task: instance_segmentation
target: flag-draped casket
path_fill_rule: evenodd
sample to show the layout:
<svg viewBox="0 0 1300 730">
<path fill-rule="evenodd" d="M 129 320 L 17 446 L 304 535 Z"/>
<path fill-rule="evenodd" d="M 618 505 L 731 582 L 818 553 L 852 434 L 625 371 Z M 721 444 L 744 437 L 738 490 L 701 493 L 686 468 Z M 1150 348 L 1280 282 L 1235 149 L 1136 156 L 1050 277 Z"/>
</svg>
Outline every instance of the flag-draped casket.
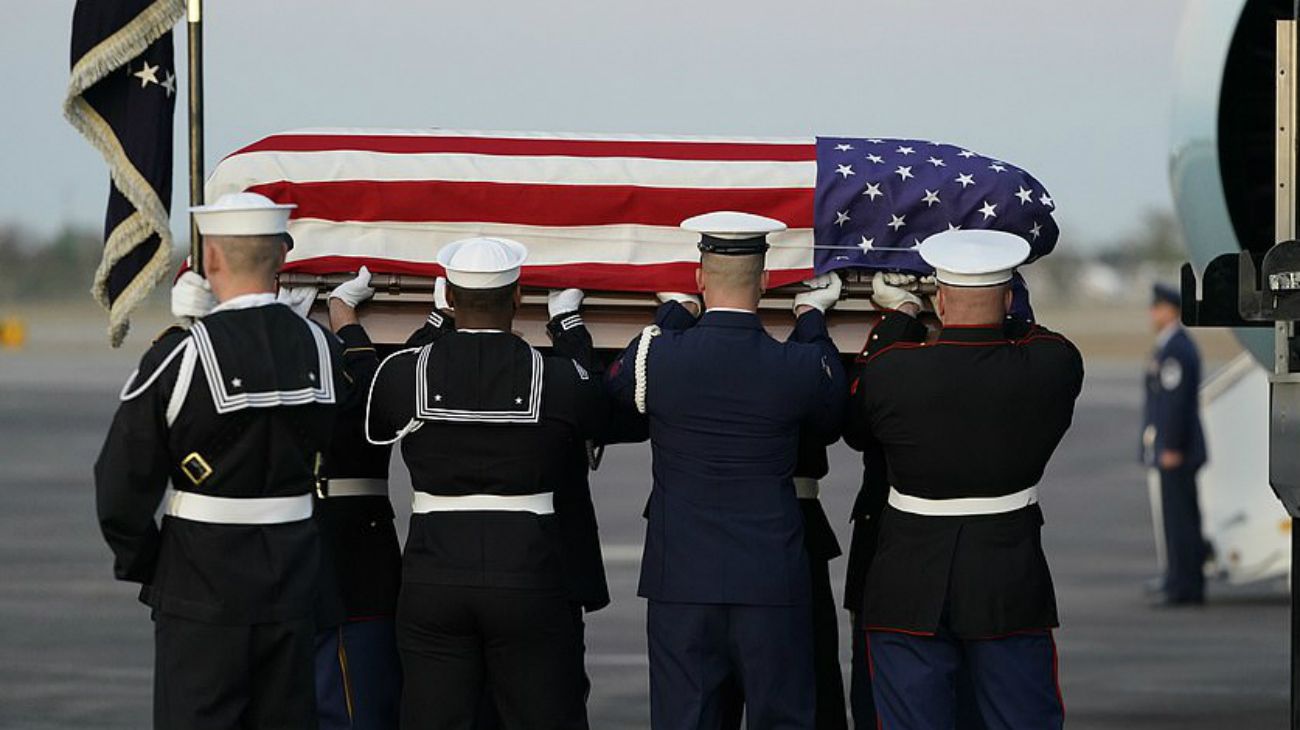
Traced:
<svg viewBox="0 0 1300 730">
<path fill-rule="evenodd" d="M 884 138 L 740 139 L 618 135 L 575 135 L 428 130 L 318 129 L 274 134 L 233 153 L 219 164 L 206 184 L 208 201 L 228 192 L 251 190 L 297 206 L 289 226 L 296 243 L 285 270 L 312 273 L 352 272 L 364 264 L 376 272 L 437 275 L 437 249 L 455 239 L 479 235 L 515 238 L 530 247 L 523 283 L 540 287 L 576 286 L 594 290 L 631 291 L 693 290 L 695 236 L 677 228 L 682 219 L 713 210 L 736 210 L 769 216 L 785 222 L 790 230 L 773 237 L 768 262 L 773 287 L 836 269 L 861 268 L 930 273 L 912 249 L 928 235 L 954 227 L 1006 229 L 1030 240 L 1035 258 L 1051 251 L 1058 236 L 1051 197 L 1035 178 L 1013 165 L 949 144 Z"/>
</svg>

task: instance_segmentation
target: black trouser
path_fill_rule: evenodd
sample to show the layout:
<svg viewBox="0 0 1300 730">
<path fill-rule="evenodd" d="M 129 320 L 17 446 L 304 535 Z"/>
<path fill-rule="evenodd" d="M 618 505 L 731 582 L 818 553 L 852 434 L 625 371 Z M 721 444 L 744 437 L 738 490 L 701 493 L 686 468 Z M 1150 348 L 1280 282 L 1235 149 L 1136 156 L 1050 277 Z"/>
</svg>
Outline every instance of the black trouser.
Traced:
<svg viewBox="0 0 1300 730">
<path fill-rule="evenodd" d="M 507 730 L 580 730 L 586 727 L 585 686 L 580 620 L 575 620 L 575 607 L 562 592 L 548 592 L 404 583 L 397 613 L 397 637 L 403 672 L 401 723 L 403 729 L 473 730 L 486 692 L 490 692 L 502 726 Z"/>
<path fill-rule="evenodd" d="M 500 716 L 496 709 L 490 688 L 487 688 L 482 697 L 479 715 L 475 724 L 475 730 L 500 730 L 502 726 Z M 574 603 L 572 607 L 574 617 L 576 622 L 583 653 L 585 657 L 585 624 L 582 605 Z M 585 673 L 585 662 L 582 679 L 584 705 L 590 694 L 591 684 L 589 676 Z M 588 726 L 585 724 L 586 717 L 584 712 L 584 728 Z"/>
<path fill-rule="evenodd" d="M 1204 596 L 1204 564 L 1206 555 L 1196 483 L 1196 470 L 1179 468 L 1171 470 L 1160 469 L 1161 502 L 1166 550 L 1167 571 L 1165 586 L 1169 599 L 1176 601 L 1201 601 Z"/>
<path fill-rule="evenodd" d="M 831 583 L 828 561 L 809 559 L 812 582 L 812 637 L 816 700 L 816 730 L 847 730 L 844 687 L 839 660 L 838 610 Z M 738 679 L 733 675 L 727 691 L 733 695 L 722 708 L 722 730 L 739 730 L 742 724 L 744 698 Z"/>
<path fill-rule="evenodd" d="M 225 625 L 209 624 L 157 613 L 155 620 L 156 653 L 155 668 L 154 727 L 159 730 L 216 730 L 247 729 L 301 730 L 317 728 L 314 684 L 314 624 L 310 618 L 294 621 L 249 625 Z"/>
</svg>

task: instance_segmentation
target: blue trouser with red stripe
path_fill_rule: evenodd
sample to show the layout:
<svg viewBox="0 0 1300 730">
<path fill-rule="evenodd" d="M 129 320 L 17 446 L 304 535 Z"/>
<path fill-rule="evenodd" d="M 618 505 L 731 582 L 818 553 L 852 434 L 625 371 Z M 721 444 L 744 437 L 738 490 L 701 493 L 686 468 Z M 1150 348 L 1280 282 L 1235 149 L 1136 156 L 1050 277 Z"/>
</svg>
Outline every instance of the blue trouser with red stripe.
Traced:
<svg viewBox="0 0 1300 730">
<path fill-rule="evenodd" d="M 401 668 L 396 649 L 394 623 L 392 617 L 350 622 L 318 632 L 316 639 L 316 673 L 317 717 L 320 730 L 395 730 L 398 725 L 398 712 L 401 684 Z"/>
<path fill-rule="evenodd" d="M 990 730 L 1055 730 L 1063 727 L 1064 711 L 1057 676 L 1057 654 L 1051 631 L 1028 632 L 995 639 L 965 640 L 946 635 L 923 636 L 886 631 L 870 631 L 868 641 L 874 699 L 882 730 L 950 730 L 958 719 L 958 684 L 963 667 L 969 674 L 972 692 L 984 725 Z"/>
</svg>

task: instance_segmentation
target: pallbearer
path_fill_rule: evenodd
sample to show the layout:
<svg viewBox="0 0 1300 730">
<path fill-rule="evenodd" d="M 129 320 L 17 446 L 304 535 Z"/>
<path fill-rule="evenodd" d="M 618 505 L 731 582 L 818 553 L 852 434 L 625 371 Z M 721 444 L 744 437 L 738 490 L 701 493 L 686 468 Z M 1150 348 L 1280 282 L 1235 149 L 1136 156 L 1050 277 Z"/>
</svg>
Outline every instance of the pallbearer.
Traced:
<svg viewBox="0 0 1300 730">
<path fill-rule="evenodd" d="M 316 492 L 316 519 L 321 531 L 325 564 L 321 615 L 316 647 L 316 682 L 320 730 L 384 730 L 397 727 L 401 676 L 395 641 L 394 619 L 400 580 L 400 548 L 388 493 L 388 475 L 391 447 L 371 445 L 364 436 L 365 398 L 359 398 L 339 412 L 336 433 L 327 452 Z M 356 308 L 373 296 L 369 271 L 364 266 L 357 275 L 328 294 L 329 324 L 343 343 L 343 366 L 354 388 L 366 393 L 380 362 L 375 348 L 358 320 Z"/>
<path fill-rule="evenodd" d="M 510 331 L 519 299 L 518 277 L 527 250 L 519 243 L 503 239 L 477 238 L 448 244 L 437 257 L 446 272 L 457 329 L 422 347 L 399 351 L 384 361 L 376 375 L 368 405 L 367 430 L 372 443 L 400 442 L 415 491 L 397 618 L 398 642 L 404 673 L 401 718 L 403 728 L 473 728 L 484 691 L 490 691 L 504 728 L 582 728 L 585 718 L 580 612 L 565 583 L 561 529 L 556 514 L 556 487 L 570 476 L 570 457 L 599 426 L 604 414 L 600 384 L 585 367 L 567 358 L 543 356 Z"/>
<path fill-rule="evenodd" d="M 155 726 L 161 728 L 311 728 L 316 722 L 312 681 L 314 610 L 320 566 L 319 538 L 312 514 L 316 468 L 331 439 L 336 408 L 350 396 L 335 338 L 276 299 L 275 278 L 285 256 L 286 224 L 291 206 L 277 205 L 258 194 L 225 195 L 213 205 L 193 209 L 203 240 L 207 280 L 189 272 L 178 285 L 174 302 L 181 313 L 196 317 L 190 329 L 173 328 L 156 341 L 122 391 L 122 401 L 95 467 L 98 516 L 120 579 L 142 583 L 141 600 L 152 608 L 155 622 Z M 164 515 L 159 527 L 153 517 L 161 502 Z"/>
<path fill-rule="evenodd" d="M 814 728 L 816 707 L 812 648 L 811 583 L 803 520 L 793 480 L 801 432 L 823 446 L 837 437 L 846 394 L 843 374 L 821 310 L 832 304 L 838 292 L 826 285 L 815 298 L 821 305 L 801 304 L 790 341 L 781 344 L 765 332 L 756 311 L 767 280 L 764 268 L 768 234 L 785 228 L 778 220 L 727 211 L 689 219 L 682 226 L 701 235 L 701 263 L 696 278 L 707 309 L 697 322 L 674 297 L 660 308 L 657 326 L 647 329 L 610 368 L 606 387 L 623 406 L 647 415 L 655 472 L 638 594 L 647 598 L 652 727 L 661 730 L 718 728 L 732 680 L 741 684 L 749 728 Z"/>
<path fill-rule="evenodd" d="M 1069 426 L 1083 376 L 1082 357 L 1067 339 L 1042 327 L 1007 318 L 1012 271 L 1029 256 L 1029 244 L 1012 234 L 989 231 L 955 231 L 934 235 L 920 245 L 920 255 L 936 269 L 939 288 L 937 311 L 944 326 L 936 342 L 923 345 L 924 329 L 910 326 L 918 306 L 878 274 L 874 283 L 877 301 L 898 307 L 878 327 L 854 372 L 846 441 L 857 449 L 883 451 L 891 483 L 877 548 L 867 579 L 862 621 L 867 629 L 877 711 L 883 728 L 946 729 L 954 726 L 956 685 L 963 667 L 969 671 L 982 718 L 989 727 L 1058 728 L 1064 723 L 1051 630 L 1058 625 L 1053 588 L 1041 544 L 1037 486 L 1049 458 Z"/>
</svg>

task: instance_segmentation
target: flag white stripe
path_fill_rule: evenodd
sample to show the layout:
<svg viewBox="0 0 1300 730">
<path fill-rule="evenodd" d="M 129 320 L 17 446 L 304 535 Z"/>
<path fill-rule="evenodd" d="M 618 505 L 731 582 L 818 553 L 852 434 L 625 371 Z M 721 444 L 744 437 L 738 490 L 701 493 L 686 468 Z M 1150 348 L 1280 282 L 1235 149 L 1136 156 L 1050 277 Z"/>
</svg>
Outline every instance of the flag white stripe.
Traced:
<svg viewBox="0 0 1300 730">
<path fill-rule="evenodd" d="M 662 160 L 633 157 L 533 156 L 448 153 L 408 153 L 398 154 L 348 150 L 322 152 L 253 152 L 231 157 L 221 163 L 207 183 L 206 193 L 210 201 L 229 192 L 239 192 L 258 184 L 283 181 L 294 183 L 359 181 L 394 182 L 429 181 L 561 185 L 634 186 L 652 188 L 700 189 L 815 189 L 816 162 Z"/>
<path fill-rule="evenodd" d="M 530 251 L 525 267 L 597 263 L 638 265 L 699 261 L 698 235 L 674 227 L 634 225 L 571 227 L 528 226 L 515 224 L 467 223 L 335 222 L 299 218 L 289 223 L 295 246 L 289 257 L 290 262 L 329 256 L 370 257 L 421 263 L 433 263 L 441 246 L 459 239 L 479 235 L 510 238 L 525 244 Z M 804 228 L 789 230 L 769 237 L 773 247 L 768 254 L 768 269 L 807 269 L 813 266 L 813 230 Z"/>
</svg>

